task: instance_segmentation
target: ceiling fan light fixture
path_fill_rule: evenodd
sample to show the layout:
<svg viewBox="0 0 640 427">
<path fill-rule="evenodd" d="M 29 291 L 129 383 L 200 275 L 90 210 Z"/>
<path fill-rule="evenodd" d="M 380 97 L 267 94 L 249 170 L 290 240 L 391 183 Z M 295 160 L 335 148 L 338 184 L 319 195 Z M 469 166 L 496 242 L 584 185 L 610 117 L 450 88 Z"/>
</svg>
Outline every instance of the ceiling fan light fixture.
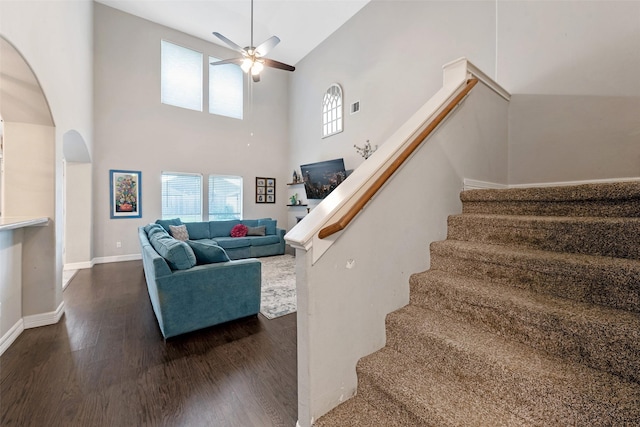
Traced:
<svg viewBox="0 0 640 427">
<path fill-rule="evenodd" d="M 253 77 L 253 82 L 260 82 L 260 74 L 265 66 L 290 71 L 294 71 L 296 67 L 263 57 L 281 41 L 277 36 L 272 36 L 257 47 L 253 45 L 253 0 L 251 0 L 251 44 L 243 48 L 218 32 L 213 32 L 214 37 L 215 36 L 233 50 L 240 53 L 242 57 L 227 60 L 212 62 L 211 65 L 219 65 L 232 63 L 239 64 L 243 72 L 248 74 L 250 72 Z"/>
<path fill-rule="evenodd" d="M 251 70 L 254 63 L 253 62 L 250 58 L 245 58 L 242 63 L 241 65 L 241 69 L 246 73 L 247 73 Z"/>
<path fill-rule="evenodd" d="M 264 69 L 264 65 L 260 62 L 256 61 L 257 62 L 254 62 L 252 67 L 251 70 L 252 75 L 257 75 Z"/>
</svg>

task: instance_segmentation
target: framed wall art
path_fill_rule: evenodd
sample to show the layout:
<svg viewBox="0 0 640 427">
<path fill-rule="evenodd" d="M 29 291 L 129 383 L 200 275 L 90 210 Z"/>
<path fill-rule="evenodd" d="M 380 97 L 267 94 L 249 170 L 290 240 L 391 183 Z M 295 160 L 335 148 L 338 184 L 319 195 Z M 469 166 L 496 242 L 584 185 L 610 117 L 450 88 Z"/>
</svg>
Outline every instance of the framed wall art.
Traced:
<svg viewBox="0 0 640 427">
<path fill-rule="evenodd" d="M 274 178 L 256 177 L 256 203 L 275 203 L 275 199 L 276 195 L 275 187 L 276 179 Z"/>
<path fill-rule="evenodd" d="M 110 218 L 114 219 L 125 218 L 141 218 L 141 171 L 110 170 Z"/>
</svg>

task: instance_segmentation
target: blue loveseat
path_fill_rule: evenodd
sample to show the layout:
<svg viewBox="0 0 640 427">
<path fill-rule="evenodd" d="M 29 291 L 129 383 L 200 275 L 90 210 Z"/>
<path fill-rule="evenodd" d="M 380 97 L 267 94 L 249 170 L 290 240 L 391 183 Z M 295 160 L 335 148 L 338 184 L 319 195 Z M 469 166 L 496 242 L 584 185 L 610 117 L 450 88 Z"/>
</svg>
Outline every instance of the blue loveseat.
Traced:
<svg viewBox="0 0 640 427">
<path fill-rule="evenodd" d="M 224 249 L 217 245 L 204 241 L 193 241 L 189 243 L 175 239 L 158 224 L 151 224 L 139 228 L 139 238 L 141 246 L 144 271 L 151 303 L 164 339 L 181 334 L 258 313 L 260 308 L 261 280 L 261 262 L 255 259 L 230 260 Z"/>
</svg>

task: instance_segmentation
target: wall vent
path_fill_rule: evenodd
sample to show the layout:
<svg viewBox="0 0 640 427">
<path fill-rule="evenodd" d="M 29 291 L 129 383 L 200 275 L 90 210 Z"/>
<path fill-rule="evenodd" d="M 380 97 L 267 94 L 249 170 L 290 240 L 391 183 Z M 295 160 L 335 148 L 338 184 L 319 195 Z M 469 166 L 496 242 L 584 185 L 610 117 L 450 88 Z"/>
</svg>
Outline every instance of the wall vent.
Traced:
<svg viewBox="0 0 640 427">
<path fill-rule="evenodd" d="M 360 101 L 355 101 L 357 102 L 352 103 L 350 109 L 350 114 L 354 114 L 360 111 Z"/>
</svg>

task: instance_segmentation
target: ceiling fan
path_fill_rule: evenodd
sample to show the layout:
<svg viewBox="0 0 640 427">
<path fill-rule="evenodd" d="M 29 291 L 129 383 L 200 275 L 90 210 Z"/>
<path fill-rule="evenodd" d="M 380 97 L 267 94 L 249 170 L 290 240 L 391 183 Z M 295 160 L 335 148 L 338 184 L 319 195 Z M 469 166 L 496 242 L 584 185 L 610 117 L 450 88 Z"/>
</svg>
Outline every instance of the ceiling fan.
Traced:
<svg viewBox="0 0 640 427">
<path fill-rule="evenodd" d="M 211 65 L 235 64 L 240 66 L 245 73 L 250 73 L 254 82 L 260 82 L 260 73 L 265 66 L 290 71 L 294 71 L 295 67 L 281 62 L 263 57 L 281 41 L 276 35 L 271 37 L 258 46 L 254 48 L 253 37 L 253 0 L 251 0 L 251 45 L 243 48 L 218 32 L 213 32 L 213 34 L 234 50 L 242 54 L 241 57 L 212 62 Z"/>
</svg>

